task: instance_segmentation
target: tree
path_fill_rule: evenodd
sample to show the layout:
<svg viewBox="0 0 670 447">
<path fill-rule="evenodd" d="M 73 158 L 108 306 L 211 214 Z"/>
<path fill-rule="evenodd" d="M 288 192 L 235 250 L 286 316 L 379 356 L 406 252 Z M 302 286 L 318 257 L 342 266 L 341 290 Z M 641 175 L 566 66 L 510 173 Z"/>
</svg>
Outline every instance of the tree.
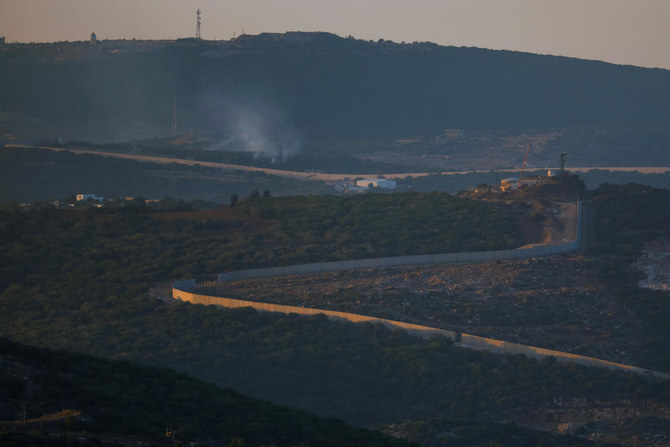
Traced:
<svg viewBox="0 0 670 447">
<path fill-rule="evenodd" d="M 229 207 L 231 208 L 235 206 L 237 204 L 239 197 L 237 194 L 231 194 L 229 203 Z"/>
</svg>

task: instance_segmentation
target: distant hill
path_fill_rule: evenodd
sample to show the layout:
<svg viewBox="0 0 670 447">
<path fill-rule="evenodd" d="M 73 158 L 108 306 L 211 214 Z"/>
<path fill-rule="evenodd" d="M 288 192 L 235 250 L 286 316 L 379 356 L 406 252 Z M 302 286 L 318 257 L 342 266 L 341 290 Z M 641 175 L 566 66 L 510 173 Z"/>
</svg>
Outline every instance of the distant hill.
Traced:
<svg viewBox="0 0 670 447">
<path fill-rule="evenodd" d="M 231 41 L 203 41 L 191 39 L 172 41 L 105 41 L 94 47 L 85 42 L 7 45 L 0 47 L 0 112 L 0 130 L 6 138 L 40 136 L 129 139 L 170 133 L 176 97 L 177 128 L 208 131 L 247 139 L 249 145 L 266 145 L 271 141 L 280 157 L 296 149 L 304 140 L 393 138 L 440 133 L 445 129 L 468 129 L 511 130 L 592 126 L 664 127 L 670 117 L 670 71 L 615 65 L 601 62 L 515 52 L 435 45 L 431 43 L 399 44 L 381 40 L 377 42 L 338 37 L 329 33 L 296 33 L 245 35 Z"/>
</svg>

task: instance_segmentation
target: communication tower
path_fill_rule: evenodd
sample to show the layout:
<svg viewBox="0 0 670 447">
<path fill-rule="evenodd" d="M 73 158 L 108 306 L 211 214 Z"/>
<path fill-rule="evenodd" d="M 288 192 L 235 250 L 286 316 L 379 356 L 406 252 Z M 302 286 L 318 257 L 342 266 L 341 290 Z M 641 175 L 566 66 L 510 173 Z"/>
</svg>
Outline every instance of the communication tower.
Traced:
<svg viewBox="0 0 670 447">
<path fill-rule="evenodd" d="M 567 155 L 568 155 L 567 152 L 564 152 L 560 154 L 560 172 L 561 174 L 565 174 L 565 166 Z"/>
<path fill-rule="evenodd" d="M 201 39 L 201 16 L 200 18 L 201 13 L 200 9 L 197 9 L 196 13 L 197 17 L 196 35 L 196 39 Z"/>
</svg>

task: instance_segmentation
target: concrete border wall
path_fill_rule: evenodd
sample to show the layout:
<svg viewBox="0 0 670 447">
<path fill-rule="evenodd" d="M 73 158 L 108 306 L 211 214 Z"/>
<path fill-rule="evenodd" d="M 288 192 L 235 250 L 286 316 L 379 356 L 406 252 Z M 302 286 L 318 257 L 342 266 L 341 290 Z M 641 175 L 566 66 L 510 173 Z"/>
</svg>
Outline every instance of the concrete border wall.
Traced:
<svg viewBox="0 0 670 447">
<path fill-rule="evenodd" d="M 500 260 L 523 259 L 547 256 L 569 252 L 579 248 L 579 241 L 574 241 L 566 244 L 551 246 L 543 246 L 530 248 L 490 251 L 450 253 L 423 255 L 374 258 L 295 265 L 246 270 L 223 273 L 217 275 L 217 282 L 225 282 L 246 279 L 252 279 L 296 275 L 313 274 L 348 270 L 382 268 L 414 266 L 437 264 L 462 263 L 474 263 Z"/>
<path fill-rule="evenodd" d="M 670 374 L 650 370 L 638 367 L 570 353 L 520 344 L 462 333 L 460 346 L 497 353 L 512 354 L 521 354 L 527 357 L 539 359 L 554 357 L 557 361 L 567 363 L 576 363 L 587 366 L 608 368 L 614 370 L 619 370 L 658 377 L 666 379 L 670 379 Z"/>
<path fill-rule="evenodd" d="M 434 328 L 403 322 L 355 314 L 344 312 L 302 307 L 258 302 L 196 294 L 191 292 L 178 289 L 176 282 L 173 291 L 173 297 L 182 301 L 189 302 L 196 304 L 213 305 L 229 308 L 239 308 L 250 307 L 260 311 L 277 312 L 287 314 L 312 315 L 322 314 L 332 319 L 356 323 L 367 322 L 381 324 L 390 328 L 400 328 L 420 337 L 427 338 L 434 334 L 445 336 L 455 341 L 457 335 L 456 332 L 442 329 Z"/>
<path fill-rule="evenodd" d="M 184 280 L 176 281 L 173 285 L 173 298 L 174 296 L 174 290 L 177 290 L 187 292 L 194 292 L 195 290 L 196 284 L 196 280 L 194 279 L 187 279 L 189 280 Z"/>
<path fill-rule="evenodd" d="M 318 309 L 258 302 L 196 294 L 191 291 L 180 290 L 175 282 L 173 289 L 173 298 L 196 304 L 219 306 L 229 308 L 239 308 L 250 307 L 259 311 L 278 312 L 286 314 L 311 315 L 323 314 L 331 319 L 356 323 L 364 322 L 377 323 L 393 329 L 402 329 L 413 335 L 428 338 L 433 335 L 440 335 L 456 341 L 458 346 L 502 354 L 519 354 L 529 357 L 539 359 L 554 357 L 557 361 L 567 363 L 576 363 L 587 366 L 604 368 L 652 376 L 665 379 L 670 379 L 670 374 L 650 370 L 638 367 L 570 353 L 543 348 L 525 345 L 463 333 L 402 322 L 350 313 Z M 194 284 L 195 280 L 179 282 L 187 285 Z"/>
<path fill-rule="evenodd" d="M 424 338 L 437 334 L 458 342 L 460 346 L 498 353 L 519 354 L 538 359 L 553 357 L 558 361 L 576 363 L 588 366 L 601 367 L 670 379 L 670 374 L 575 354 L 508 342 L 474 335 L 379 318 L 343 312 L 257 302 L 195 294 L 196 279 L 176 281 L 173 286 L 173 298 L 197 304 L 222 306 L 229 308 L 251 307 L 260 311 L 279 312 L 287 314 L 312 315 L 323 314 L 330 318 L 357 323 L 362 322 L 379 323 L 391 328 L 399 328 Z M 292 275 L 321 273 L 346 270 L 455 263 L 471 263 L 501 260 L 522 259 L 566 253 L 578 249 L 582 241 L 582 206 L 580 202 L 577 206 L 577 228 L 575 239 L 571 242 L 559 245 L 492 251 L 450 253 L 427 255 L 375 258 L 307 264 L 237 271 L 217 275 L 218 282 Z"/>
</svg>

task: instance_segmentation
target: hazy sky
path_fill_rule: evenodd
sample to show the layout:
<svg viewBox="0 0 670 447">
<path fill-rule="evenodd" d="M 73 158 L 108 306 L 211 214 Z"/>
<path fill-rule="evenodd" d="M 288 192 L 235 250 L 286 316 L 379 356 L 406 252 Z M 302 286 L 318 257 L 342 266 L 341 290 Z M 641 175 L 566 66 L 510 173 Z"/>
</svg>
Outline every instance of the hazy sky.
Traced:
<svg viewBox="0 0 670 447">
<path fill-rule="evenodd" d="M 263 32 L 306 31 L 326 31 L 368 40 L 381 38 L 398 42 L 429 41 L 441 44 L 515 50 L 602 60 L 609 62 L 670 69 L 670 0 L 224 0 L 0 0 L 0 36 L 6 36 L 8 42 L 86 40 L 93 30 L 100 39 L 132 38 L 143 39 L 168 39 L 193 36 L 195 32 L 195 10 L 202 9 L 202 37 L 206 39 L 228 39 L 241 33 L 256 34 Z"/>
</svg>

